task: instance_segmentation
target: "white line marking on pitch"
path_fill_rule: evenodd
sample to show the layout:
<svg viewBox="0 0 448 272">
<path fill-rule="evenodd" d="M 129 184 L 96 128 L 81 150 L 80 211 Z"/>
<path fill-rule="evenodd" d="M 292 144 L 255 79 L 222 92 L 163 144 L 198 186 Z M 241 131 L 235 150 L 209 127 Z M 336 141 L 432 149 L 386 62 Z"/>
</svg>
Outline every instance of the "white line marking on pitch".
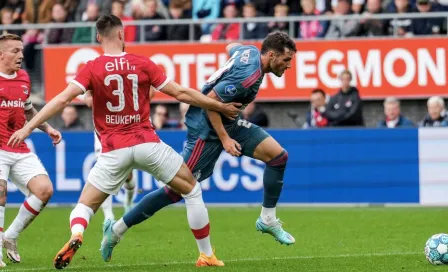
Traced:
<svg viewBox="0 0 448 272">
<path fill-rule="evenodd" d="M 333 258 L 345 258 L 368 257 L 397 256 L 416 255 L 424 255 L 424 251 L 420 252 L 406 252 L 384 253 L 376 253 L 354 254 L 346 254 L 332 255 L 324 256 L 326 255 L 316 256 L 287 256 L 283 257 L 263 258 L 242 258 L 238 259 L 222 260 L 225 262 L 247 262 L 266 261 L 285 260 L 308 259 Z M 133 264 L 100 265 L 90 266 L 75 265 L 69 266 L 75 269 L 92 269 L 105 268 L 103 269 L 112 268 L 118 268 L 120 267 L 125 268 L 145 266 L 173 265 L 182 265 L 195 264 L 195 262 L 179 261 L 173 261 L 171 262 L 160 262 Z M 10 269 L 9 267 L 5 269 L 1 269 L 2 272 L 11 271 L 32 271 L 51 270 L 55 269 L 51 267 L 32 268 L 14 269 Z M 12 266 L 16 266 L 16 264 L 11 264 Z"/>
</svg>

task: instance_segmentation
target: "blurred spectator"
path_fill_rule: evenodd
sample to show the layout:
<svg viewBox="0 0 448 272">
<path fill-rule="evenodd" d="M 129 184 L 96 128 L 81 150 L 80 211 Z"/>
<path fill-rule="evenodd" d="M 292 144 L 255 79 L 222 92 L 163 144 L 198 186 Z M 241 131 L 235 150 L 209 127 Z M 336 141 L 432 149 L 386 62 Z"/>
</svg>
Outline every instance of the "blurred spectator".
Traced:
<svg viewBox="0 0 448 272">
<path fill-rule="evenodd" d="M 135 19 L 139 19 L 145 16 L 144 14 L 148 11 L 147 10 L 148 6 L 145 4 L 146 0 L 125 0 L 126 3 L 125 8 L 125 15 L 133 17 Z M 157 6 L 156 13 L 160 14 L 165 19 L 169 17 L 169 13 L 167 8 L 166 7 L 170 5 L 165 5 L 164 1 L 159 0 L 155 0 L 157 1 Z M 183 0 L 182 2 L 188 1 L 192 2 L 189 0 Z"/>
<path fill-rule="evenodd" d="M 72 41 L 74 43 L 94 43 L 96 40 L 96 32 L 95 28 L 89 27 L 80 27 L 75 30 Z M 87 6 L 86 15 L 87 13 L 87 18 L 86 22 L 96 22 L 99 16 L 99 8 L 96 4 L 92 3 Z"/>
<path fill-rule="evenodd" d="M 12 25 L 14 22 L 13 18 L 14 10 L 8 7 L 4 7 L 6 8 L 1 9 L 0 13 L 1 19 L 1 24 L 4 26 Z M 25 32 L 22 30 L 6 30 L 8 29 L 4 30 L 3 31 L 1 34 L 6 34 L 8 33 L 17 35 L 20 37 Z"/>
<path fill-rule="evenodd" d="M 180 119 L 179 123 L 180 129 L 184 130 L 188 129 L 187 128 L 185 124 L 185 117 L 190 105 L 185 103 L 182 103 L 182 101 L 179 105 Z"/>
<path fill-rule="evenodd" d="M 441 17 L 435 18 L 420 18 L 412 20 L 412 30 L 414 35 L 426 35 L 439 34 L 446 33 L 446 18 Z M 417 0 L 417 9 L 419 13 L 442 12 L 446 10 L 443 6 L 437 3 L 432 3 L 428 0 Z"/>
<path fill-rule="evenodd" d="M 325 36 L 325 32 L 328 25 L 328 21 L 320 21 L 314 20 L 316 21 L 303 21 L 299 22 L 299 38 L 305 39 L 309 39 L 320 38 Z M 320 15 L 320 11 L 316 7 L 316 0 L 301 0 L 301 3 L 303 11 L 302 16 L 315 16 Z"/>
<path fill-rule="evenodd" d="M 218 24 L 215 28 L 212 33 L 212 39 L 216 41 L 219 40 L 224 40 L 228 41 L 237 40 L 240 38 L 240 24 L 238 23 L 230 23 L 228 24 Z M 231 19 L 235 19 L 238 15 L 238 11 L 234 5 L 227 5 L 224 9 L 224 18 Z"/>
<path fill-rule="evenodd" d="M 5 7 L 8 8 L 10 8 L 12 11 L 12 24 L 20 24 L 22 20 L 22 18 L 21 17 L 24 11 L 25 7 L 25 1 L 21 0 L 7 0 L 6 3 Z"/>
<path fill-rule="evenodd" d="M 167 27 L 163 25 L 159 25 L 155 24 L 156 25 L 147 25 L 143 26 L 144 28 L 144 41 L 160 41 L 166 39 L 166 29 Z M 157 8 L 158 4 L 157 0 L 146 0 L 144 1 L 146 8 L 143 14 L 142 20 L 161 20 L 166 19 L 157 13 Z M 141 36 L 140 26 L 137 29 L 137 41 L 141 41 L 140 34 Z"/>
<path fill-rule="evenodd" d="M 363 10 L 365 4 L 365 0 L 352 0 L 352 3 L 351 8 L 352 12 L 356 14 L 360 14 Z"/>
<path fill-rule="evenodd" d="M 189 40 L 190 32 L 190 25 L 169 25 L 166 27 L 167 41 L 178 41 Z M 184 4 L 182 0 L 171 0 L 169 8 L 170 19 L 183 19 L 187 18 L 184 14 L 185 10 L 184 9 Z M 194 39 L 197 40 L 201 37 L 201 30 L 199 25 L 195 25 L 195 29 L 194 34 L 195 35 Z"/>
<path fill-rule="evenodd" d="M 331 98 L 324 111 L 323 112 L 323 116 L 328 119 L 330 126 L 364 126 L 364 123 L 362 109 L 362 102 L 360 97 L 359 92 L 356 88 L 350 85 L 350 81 L 352 80 L 352 75 L 347 69 L 341 73 L 340 77 L 341 81 L 341 88 L 339 92 Z"/>
<path fill-rule="evenodd" d="M 40 23 L 49 23 L 52 19 L 52 9 L 56 2 L 56 0 L 38 0 L 40 1 L 32 0 L 25 0 L 25 11 L 22 16 L 22 22 L 31 24 Z"/>
<path fill-rule="evenodd" d="M 244 119 L 252 123 L 261 127 L 268 127 L 269 125 L 269 120 L 266 114 L 263 110 L 259 108 L 255 102 L 251 102 L 251 103 L 247 105 L 243 112 L 243 115 Z"/>
<path fill-rule="evenodd" d="M 68 15 L 67 14 L 68 21 L 73 21 L 75 20 L 76 12 L 78 4 L 78 0 L 57 0 L 57 3 L 62 4 L 65 9 L 66 10 Z"/>
<path fill-rule="evenodd" d="M 266 16 L 273 16 L 274 14 L 274 9 L 271 7 L 275 7 L 277 4 L 281 4 L 289 6 L 288 7 L 289 13 L 293 15 L 299 15 L 302 11 L 301 7 L 300 2 L 299 0 L 250 0 L 249 2 L 253 3 L 258 11 L 263 15 Z M 324 1 L 331 1 L 329 0 L 321 0 Z"/>
<path fill-rule="evenodd" d="M 219 17 L 221 5 L 220 7 L 220 0 L 193 0 L 192 6 L 193 8 L 193 19 L 216 19 Z M 212 24 L 202 24 L 202 33 L 205 34 L 210 34 L 211 32 L 211 28 Z"/>
<path fill-rule="evenodd" d="M 265 23 L 244 23 L 243 26 L 243 39 L 250 40 L 264 39 L 267 35 L 268 31 L 267 27 Z M 243 17 L 246 18 L 253 18 L 257 16 L 257 11 L 253 3 L 249 3 L 244 5 L 243 10 Z"/>
<path fill-rule="evenodd" d="M 386 128 L 409 127 L 413 127 L 414 125 L 411 120 L 401 115 L 400 101 L 394 97 L 389 97 L 385 99 L 384 104 L 384 109 L 385 119 L 383 120 L 378 123 L 377 127 L 382 128 Z"/>
<path fill-rule="evenodd" d="M 387 35 L 388 28 L 388 24 L 386 20 L 376 19 L 370 19 L 372 14 L 382 14 L 383 12 L 381 4 L 381 0 L 367 0 L 367 7 L 365 12 L 363 13 L 364 19 L 360 21 L 361 25 L 361 35 L 370 37 L 375 36 L 383 36 Z"/>
<path fill-rule="evenodd" d="M 245 0 L 221 0 L 221 6 L 224 7 L 228 5 L 234 5 L 239 12 L 242 8 L 244 4 Z M 222 17 L 225 14 L 221 14 Z"/>
<path fill-rule="evenodd" d="M 344 20 L 336 18 L 336 20 L 332 20 L 326 34 L 326 38 L 334 39 L 337 38 L 350 37 L 358 35 L 360 27 L 359 21 L 348 19 Z M 352 13 L 350 4 L 349 0 L 339 0 L 337 6 L 335 10 L 335 16 L 340 15 L 348 15 Z"/>
<path fill-rule="evenodd" d="M 448 117 L 445 108 L 445 104 L 443 98 L 442 98 L 438 96 L 433 96 L 428 99 L 427 104 L 428 109 L 428 113 L 420 124 L 421 127 L 444 127 L 448 126 Z"/>
<path fill-rule="evenodd" d="M 412 35 L 412 20 L 408 18 L 400 18 L 398 19 L 394 19 L 390 20 L 389 25 L 389 31 L 388 31 L 390 35 L 405 36 Z M 388 13 L 395 13 L 402 14 L 409 13 L 413 12 L 412 7 L 408 0 L 394 0 L 394 2 L 390 4 L 387 10 Z"/>
<path fill-rule="evenodd" d="M 272 32 L 279 30 L 284 32 L 289 33 L 289 22 L 285 21 L 286 22 L 274 22 L 272 21 L 268 23 L 268 29 L 269 33 Z M 277 18 L 285 18 L 288 16 L 289 12 L 289 8 L 287 5 L 281 4 L 277 4 L 274 8 L 274 17 Z"/>
<path fill-rule="evenodd" d="M 170 120 L 169 117 L 169 112 L 166 106 L 162 105 L 157 105 L 155 108 L 154 116 L 152 119 L 152 123 L 156 129 L 156 130 L 165 129 L 179 128 L 179 122 L 175 120 Z"/>
<path fill-rule="evenodd" d="M 306 116 L 306 121 L 302 128 L 320 128 L 328 126 L 328 119 L 323 116 L 321 112 L 325 111 L 325 107 L 327 102 L 327 95 L 322 89 L 316 89 L 312 91 L 310 99 L 311 104 Z"/>
<path fill-rule="evenodd" d="M 83 21 L 87 20 L 87 16 L 86 12 L 87 10 L 87 6 L 90 4 L 96 4 L 99 8 L 99 15 L 108 14 L 110 14 L 112 9 L 112 4 L 113 0 L 78 0 L 79 2 L 76 9 L 75 16 L 75 21 Z"/>
<path fill-rule="evenodd" d="M 74 29 L 72 28 L 53 28 L 48 30 L 47 39 L 48 44 L 50 44 L 71 43 L 73 35 Z M 67 16 L 67 12 L 64 7 L 60 4 L 56 4 L 53 6 L 52 13 L 52 23 L 67 23 L 68 21 Z"/>
<path fill-rule="evenodd" d="M 84 130 L 85 128 L 78 116 L 78 114 L 77 109 L 73 106 L 69 105 L 64 108 L 62 112 L 61 117 L 63 121 L 63 127 L 59 128 L 62 130 Z"/>
<path fill-rule="evenodd" d="M 133 18 L 131 17 L 124 16 L 124 4 L 122 1 L 118 0 L 114 0 L 112 3 L 112 9 L 111 13 L 121 19 L 122 22 L 133 21 Z M 128 42 L 135 42 L 136 40 L 136 26 L 125 26 L 124 29 L 125 41 Z"/>
</svg>

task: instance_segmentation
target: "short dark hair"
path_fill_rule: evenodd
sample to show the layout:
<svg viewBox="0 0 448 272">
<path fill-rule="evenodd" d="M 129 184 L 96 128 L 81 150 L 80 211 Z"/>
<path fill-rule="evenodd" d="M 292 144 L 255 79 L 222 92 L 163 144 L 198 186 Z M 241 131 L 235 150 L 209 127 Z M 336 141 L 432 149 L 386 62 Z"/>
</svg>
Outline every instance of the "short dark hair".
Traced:
<svg viewBox="0 0 448 272">
<path fill-rule="evenodd" d="M 98 32 L 101 36 L 108 36 L 111 30 L 116 27 L 122 27 L 123 25 L 121 21 L 117 16 L 110 14 L 106 15 L 103 15 L 98 19 L 96 23 L 96 27 Z"/>
<path fill-rule="evenodd" d="M 321 94 L 322 94 L 325 98 L 326 94 L 322 89 L 315 89 L 310 93 L 313 94 L 318 94 L 316 93 Z"/>
<path fill-rule="evenodd" d="M 274 31 L 267 36 L 263 42 L 261 50 L 261 54 L 264 54 L 271 50 L 273 50 L 277 52 L 278 53 L 284 53 L 285 49 L 286 48 L 287 48 L 295 52 L 297 51 L 295 43 L 288 35 L 287 33 L 280 31 Z"/>
</svg>

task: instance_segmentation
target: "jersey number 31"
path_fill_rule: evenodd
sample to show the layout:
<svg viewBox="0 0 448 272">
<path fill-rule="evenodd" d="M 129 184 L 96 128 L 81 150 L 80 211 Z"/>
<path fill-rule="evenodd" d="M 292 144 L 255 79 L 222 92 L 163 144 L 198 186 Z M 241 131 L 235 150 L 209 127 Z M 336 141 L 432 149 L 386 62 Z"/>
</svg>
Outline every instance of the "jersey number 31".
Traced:
<svg viewBox="0 0 448 272">
<path fill-rule="evenodd" d="M 119 104 L 117 106 L 113 106 L 111 102 L 106 103 L 108 110 L 112 112 L 118 112 L 122 111 L 125 107 L 124 83 L 124 80 L 122 76 L 118 74 L 110 74 L 104 80 L 104 84 L 109 87 L 112 81 L 117 81 L 117 89 L 111 92 L 118 97 Z M 132 81 L 133 106 L 135 111 L 139 111 L 138 94 L 138 74 L 128 74 L 127 79 Z"/>
</svg>

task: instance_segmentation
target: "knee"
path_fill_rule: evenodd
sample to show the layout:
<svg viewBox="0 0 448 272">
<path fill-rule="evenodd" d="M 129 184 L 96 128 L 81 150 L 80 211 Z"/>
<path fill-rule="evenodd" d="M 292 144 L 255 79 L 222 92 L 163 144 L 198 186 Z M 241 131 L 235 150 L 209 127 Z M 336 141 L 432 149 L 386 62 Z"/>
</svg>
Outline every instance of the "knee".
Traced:
<svg viewBox="0 0 448 272">
<path fill-rule="evenodd" d="M 267 162 L 267 166 L 271 167 L 282 168 L 286 167 L 286 165 L 288 161 L 289 156 L 287 151 L 284 148 L 283 151 L 278 155 L 274 158 Z"/>
<path fill-rule="evenodd" d="M 47 182 L 40 185 L 35 192 L 32 192 L 33 194 L 43 202 L 46 203 L 49 201 L 53 194 L 53 187 L 51 182 Z"/>
<path fill-rule="evenodd" d="M 4 180 L 0 180 L 0 206 L 4 206 L 6 205 L 7 191 L 7 182 Z"/>
</svg>

